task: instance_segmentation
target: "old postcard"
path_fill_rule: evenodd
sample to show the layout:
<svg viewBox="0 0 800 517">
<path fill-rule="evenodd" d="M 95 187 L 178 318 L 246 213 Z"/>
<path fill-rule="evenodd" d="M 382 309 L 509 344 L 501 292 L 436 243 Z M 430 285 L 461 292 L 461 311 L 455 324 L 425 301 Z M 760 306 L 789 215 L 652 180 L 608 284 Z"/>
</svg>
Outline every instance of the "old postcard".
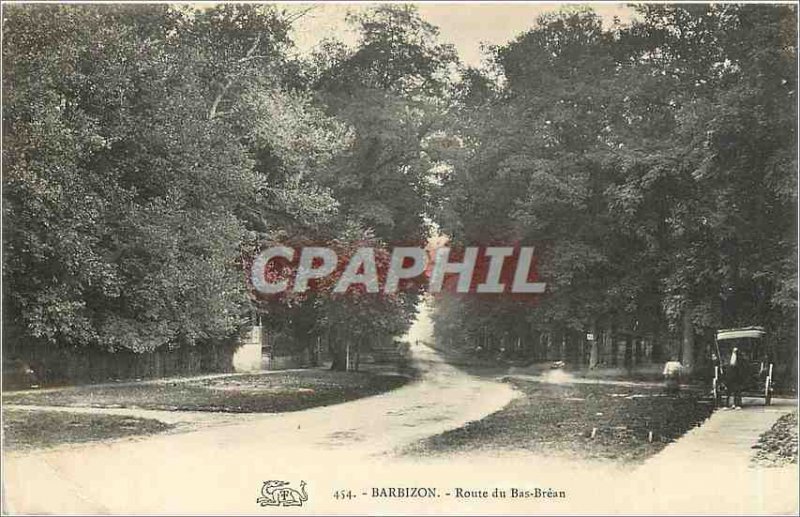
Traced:
<svg viewBox="0 0 800 517">
<path fill-rule="evenodd" d="M 798 514 L 797 3 L 321 2 L 317 3 L 141 2 L 2 2 L 2 509 L 4 514 L 161 515 L 794 515 Z"/>
</svg>

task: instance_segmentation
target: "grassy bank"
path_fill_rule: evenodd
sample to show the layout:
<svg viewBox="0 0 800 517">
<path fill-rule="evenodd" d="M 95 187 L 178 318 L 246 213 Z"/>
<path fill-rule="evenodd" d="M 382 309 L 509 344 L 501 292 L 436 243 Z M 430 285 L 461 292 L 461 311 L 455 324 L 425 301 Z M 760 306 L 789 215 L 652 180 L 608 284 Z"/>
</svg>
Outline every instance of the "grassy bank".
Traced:
<svg viewBox="0 0 800 517">
<path fill-rule="evenodd" d="M 779 467 L 798 463 L 798 411 L 781 416 L 770 430 L 762 434 L 757 444 L 752 447 L 756 450 L 752 461 L 758 466 Z"/>
<path fill-rule="evenodd" d="M 39 411 L 3 410 L 4 450 L 29 450 L 71 443 L 79 443 L 159 433 L 170 430 L 173 426 L 156 420 L 113 415 L 79 414 L 60 411 Z"/>
<path fill-rule="evenodd" d="M 231 412 L 236 413 L 272 413 L 294 411 L 339 403 L 385 392 L 399 387 L 409 382 L 409 378 L 397 375 L 382 375 L 371 373 L 337 372 L 316 369 L 233 376 L 163 383 L 153 383 L 72 387 L 53 391 L 4 393 L 4 404 L 113 408 L 132 408 L 164 410 Z"/>
<path fill-rule="evenodd" d="M 643 386 L 621 386 L 602 384 L 553 384 L 515 380 L 509 380 L 522 394 L 505 408 L 481 420 L 421 441 L 405 451 L 414 455 L 431 455 L 476 450 L 526 450 L 541 454 L 586 459 L 639 462 L 656 453 L 669 443 L 706 419 L 713 410 L 710 402 L 699 400 L 697 394 L 690 392 L 671 395 L 658 388 Z"/>
</svg>

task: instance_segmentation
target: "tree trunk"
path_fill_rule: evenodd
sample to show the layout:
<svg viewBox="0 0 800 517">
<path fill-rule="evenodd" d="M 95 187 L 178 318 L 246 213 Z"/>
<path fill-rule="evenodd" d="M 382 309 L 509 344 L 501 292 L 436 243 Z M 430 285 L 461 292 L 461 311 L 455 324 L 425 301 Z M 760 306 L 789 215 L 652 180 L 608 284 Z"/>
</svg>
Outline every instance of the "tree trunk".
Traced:
<svg viewBox="0 0 800 517">
<path fill-rule="evenodd" d="M 332 358 L 331 371 L 347 371 L 347 349 L 337 332 L 330 344 L 329 348 Z"/>
<path fill-rule="evenodd" d="M 652 343 L 650 349 L 650 360 L 653 362 L 660 362 L 664 360 L 664 349 L 662 341 L 663 337 L 659 331 L 656 331 L 652 337 Z"/>
<path fill-rule="evenodd" d="M 599 361 L 599 345 L 597 331 L 597 326 L 594 320 L 591 325 L 590 332 L 593 338 L 590 343 L 589 364 L 589 369 L 594 369 L 597 365 Z"/>
<path fill-rule="evenodd" d="M 554 331 L 550 328 L 547 333 L 543 359 L 546 361 L 550 360 L 552 356 L 552 349 L 554 341 Z"/>
<path fill-rule="evenodd" d="M 634 338 L 634 365 L 639 365 L 642 361 L 643 343 L 643 339 L 638 336 Z"/>
<path fill-rule="evenodd" d="M 308 343 L 309 361 L 311 367 L 319 367 L 319 357 L 320 341 L 320 337 L 316 336 L 311 338 Z"/>
<path fill-rule="evenodd" d="M 683 317 L 682 354 L 682 358 L 681 362 L 687 374 L 691 373 L 694 365 L 695 355 L 695 342 L 693 325 L 691 319 L 691 310 L 687 306 L 683 312 Z"/>
<path fill-rule="evenodd" d="M 610 361 L 606 361 L 606 367 L 611 366 L 617 366 L 617 347 L 615 338 L 614 333 L 614 329 L 613 324 L 609 322 L 607 328 L 607 330 L 604 335 L 605 343 L 604 347 L 607 357 Z"/>
<path fill-rule="evenodd" d="M 360 362 L 360 358 L 361 342 L 363 338 L 359 338 L 359 339 L 356 344 L 355 356 L 355 360 L 354 371 L 358 372 L 359 370 Z"/>
<path fill-rule="evenodd" d="M 625 347 L 624 364 L 626 368 L 630 369 L 633 365 L 633 345 L 634 347 L 633 338 L 631 335 L 625 335 Z"/>
<path fill-rule="evenodd" d="M 541 332 L 537 330 L 532 329 L 530 335 L 525 344 L 525 354 L 526 358 L 534 360 L 537 358 L 538 350 L 540 342 Z"/>
</svg>

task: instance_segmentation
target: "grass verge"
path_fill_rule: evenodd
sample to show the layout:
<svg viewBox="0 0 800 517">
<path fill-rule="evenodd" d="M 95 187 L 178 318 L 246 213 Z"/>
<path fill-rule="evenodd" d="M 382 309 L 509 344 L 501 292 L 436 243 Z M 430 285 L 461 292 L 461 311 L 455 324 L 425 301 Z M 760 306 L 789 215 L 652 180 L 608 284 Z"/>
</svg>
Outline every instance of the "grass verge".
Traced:
<svg viewBox="0 0 800 517">
<path fill-rule="evenodd" d="M 760 436 L 759 441 L 752 447 L 756 450 L 752 462 L 758 466 L 771 467 L 779 467 L 798 463 L 798 412 L 794 411 L 779 418 L 772 428 Z"/>
<path fill-rule="evenodd" d="M 203 411 L 242 413 L 270 413 L 294 411 L 339 403 L 385 392 L 399 387 L 409 382 L 409 378 L 397 375 L 378 375 L 370 373 L 340 372 L 317 369 L 313 370 L 291 371 L 162 383 L 86 386 L 39 392 L 4 392 L 4 404 L 112 408 L 132 408 L 162 410 Z"/>
<path fill-rule="evenodd" d="M 599 384 L 551 384 L 511 379 L 510 381 L 522 395 L 503 409 L 479 421 L 471 422 L 464 426 L 429 438 L 412 445 L 405 453 L 415 455 L 430 455 L 477 450 L 526 450 L 541 454 L 563 456 L 573 458 L 627 462 L 640 462 L 658 452 L 669 443 L 706 419 L 714 411 L 710 402 L 700 400 L 697 394 L 689 392 L 671 396 L 659 388 L 632 386 L 615 386 Z"/>
<path fill-rule="evenodd" d="M 174 427 L 156 420 L 114 415 L 79 414 L 60 411 L 39 411 L 3 410 L 4 450 L 27 450 L 50 447 L 70 443 L 81 443 L 139 435 L 148 435 L 166 431 Z"/>
</svg>

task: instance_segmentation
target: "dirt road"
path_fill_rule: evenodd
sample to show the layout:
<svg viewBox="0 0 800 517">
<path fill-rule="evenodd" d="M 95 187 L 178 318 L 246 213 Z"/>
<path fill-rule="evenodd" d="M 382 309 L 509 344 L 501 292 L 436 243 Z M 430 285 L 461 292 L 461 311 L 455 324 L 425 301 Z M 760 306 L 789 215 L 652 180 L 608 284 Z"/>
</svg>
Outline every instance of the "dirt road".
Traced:
<svg viewBox="0 0 800 517">
<path fill-rule="evenodd" d="M 273 478 L 334 480 L 365 463 L 381 464 L 380 455 L 424 437 L 460 426 L 469 421 L 479 419 L 507 404 L 515 395 L 508 385 L 475 379 L 444 363 L 434 351 L 422 345 L 413 346 L 415 362 L 422 371 L 422 380 L 392 392 L 344 404 L 285 414 L 249 415 L 240 423 L 200 429 L 194 432 L 67 447 L 35 453 L 9 453 L 5 455 L 4 490 L 6 509 L 16 513 L 249 513 L 257 509 L 254 502 L 262 481 Z M 172 421 L 180 421 L 180 414 L 171 416 Z M 149 416 L 147 411 L 139 411 L 137 416 Z"/>
<path fill-rule="evenodd" d="M 470 376 L 445 364 L 431 348 L 415 346 L 412 353 L 423 372 L 422 380 L 389 393 L 338 405 L 285 414 L 251 415 L 206 426 L 190 432 L 60 448 L 31 454 L 9 453 L 4 458 L 4 506 L 8 513 L 264 514 L 305 513 L 364 515 L 395 514 L 453 514 L 620 513 L 687 513 L 691 514 L 792 513 L 797 511 L 797 467 L 767 470 L 749 468 L 750 446 L 781 414 L 792 409 L 794 401 L 782 401 L 770 408 L 751 406 L 741 411 L 716 412 L 708 421 L 637 469 L 610 464 L 584 463 L 521 453 L 473 452 L 447 457 L 411 459 L 394 454 L 398 447 L 480 418 L 507 404 L 515 396 L 509 385 Z M 307 481 L 308 500 L 302 508 L 261 507 L 255 502 L 264 480 L 287 480 L 296 488 L 301 480 Z M 384 497 L 381 488 L 429 487 L 434 497 Z M 513 497 L 523 492 L 538 493 L 557 497 Z"/>
<path fill-rule="evenodd" d="M 780 468 L 754 468 L 749 463 L 754 452 L 752 448 L 761 434 L 770 429 L 780 416 L 797 408 L 797 400 L 773 399 L 773 406 L 763 406 L 763 399 L 745 399 L 743 410 L 718 410 L 700 427 L 691 430 L 683 437 L 646 462 L 637 472 L 642 479 L 648 480 L 647 489 L 652 496 L 640 507 L 644 513 L 672 513 L 689 510 L 694 514 L 714 514 L 729 513 L 741 515 L 759 513 L 782 514 L 798 514 L 798 465 Z"/>
</svg>

